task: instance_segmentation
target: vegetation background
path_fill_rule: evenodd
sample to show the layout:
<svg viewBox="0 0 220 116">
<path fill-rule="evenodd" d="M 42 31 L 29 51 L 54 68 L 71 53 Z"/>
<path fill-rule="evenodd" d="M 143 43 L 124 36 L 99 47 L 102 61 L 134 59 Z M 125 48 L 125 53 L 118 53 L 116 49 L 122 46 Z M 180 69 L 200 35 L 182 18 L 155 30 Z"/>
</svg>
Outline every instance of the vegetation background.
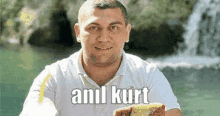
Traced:
<svg viewBox="0 0 220 116">
<path fill-rule="evenodd" d="M 33 45 L 42 46 L 47 46 L 51 43 L 71 43 L 71 45 L 63 45 L 69 46 L 78 44 L 75 40 L 74 33 L 70 26 L 77 22 L 77 16 L 78 10 L 81 5 L 85 0 L 21 0 L 1 0 L 1 6 L 0 10 L 2 11 L 1 20 L 1 38 L 10 38 L 15 34 L 17 39 L 23 34 L 26 41 Z M 131 36 L 130 42 L 124 47 L 128 50 L 147 50 L 149 55 L 158 55 L 171 54 L 176 52 L 179 47 L 179 43 L 184 43 L 184 39 L 182 37 L 184 30 L 182 24 L 186 22 L 189 15 L 192 11 L 193 6 L 196 0 L 131 0 L 121 0 L 127 8 L 128 12 L 128 19 L 132 26 Z M 22 12 L 24 12 L 24 8 L 28 8 L 30 10 L 37 13 L 34 17 L 33 15 L 31 25 L 25 26 L 19 18 Z M 60 36 L 56 35 L 58 30 L 60 33 L 60 29 L 70 33 L 63 33 L 63 34 L 68 35 L 70 39 L 66 40 L 66 42 L 59 41 L 64 36 Z M 68 25 L 62 28 L 61 25 L 66 25 L 63 23 L 68 23 Z M 186 46 L 184 46 L 179 49 L 184 50 Z M 61 15 L 61 11 L 65 12 Z M 39 36 L 43 33 L 44 36 Z M 70 30 L 66 30 L 67 27 Z M 49 35 L 49 37 L 45 36 L 45 35 Z M 61 33 L 58 35 L 63 35 Z M 43 38 L 41 40 L 38 38 Z M 30 34 L 30 30 L 32 29 Z"/>
</svg>

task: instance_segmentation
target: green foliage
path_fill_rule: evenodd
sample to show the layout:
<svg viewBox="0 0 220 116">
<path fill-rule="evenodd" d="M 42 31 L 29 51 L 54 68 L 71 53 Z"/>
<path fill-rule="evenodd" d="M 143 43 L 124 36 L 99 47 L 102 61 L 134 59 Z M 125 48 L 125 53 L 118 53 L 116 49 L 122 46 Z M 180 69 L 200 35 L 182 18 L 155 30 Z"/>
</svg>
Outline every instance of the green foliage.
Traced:
<svg viewBox="0 0 220 116">
<path fill-rule="evenodd" d="M 160 55 L 171 54 L 175 53 L 178 48 L 179 48 L 178 44 L 184 42 L 184 39 L 182 37 L 184 30 L 181 24 L 182 23 L 186 21 L 192 10 L 192 8 L 196 0 L 141 0 L 130 0 L 125 3 L 128 11 L 128 19 L 132 26 L 132 29 L 130 37 L 130 41 L 127 45 L 126 43 L 126 48 L 128 48 L 140 50 L 145 50 L 145 53 L 149 55 Z M 178 20 L 178 24 L 172 26 L 168 25 L 168 21 L 175 21 L 173 20 Z"/>
<path fill-rule="evenodd" d="M 130 0 L 126 5 L 128 9 L 129 19 L 129 20 L 135 29 L 140 29 L 147 28 L 151 26 L 157 27 L 162 23 L 167 21 L 168 20 L 172 20 L 181 19 L 182 22 L 186 21 L 187 17 L 188 17 L 192 10 L 192 8 L 196 0 L 191 0 L 190 2 L 187 0 L 138 0 L 136 1 Z"/>
<path fill-rule="evenodd" d="M 128 10 L 129 20 L 133 26 L 133 28 L 138 29 L 149 28 L 147 27 L 153 26 L 157 27 L 162 23 L 167 21 L 168 20 L 183 19 L 184 22 L 185 20 L 191 12 L 192 7 L 196 0 L 142 0 L 129 0 L 127 1 L 126 2 L 126 6 Z M 42 25 L 47 25 L 48 23 L 49 22 L 44 19 L 49 19 L 45 17 L 50 17 L 51 12 L 55 11 L 59 9 L 59 7 L 58 3 L 62 5 L 63 5 L 64 9 L 68 11 L 68 15 L 71 21 L 75 23 L 77 20 L 78 9 L 85 0 L 27 0 L 29 1 L 23 0 L 1 0 L 2 6 L 1 4 L 0 10 L 2 11 L 2 15 L 3 21 L 8 19 L 10 18 L 14 18 L 18 16 L 21 9 L 24 5 L 34 10 L 38 9 L 39 11 L 40 20 L 39 24 Z"/>
<path fill-rule="evenodd" d="M 69 20 L 73 23 L 76 23 L 77 21 L 77 19 L 78 11 L 81 5 L 85 0 L 42 0 L 42 2 L 34 3 L 35 0 L 31 0 L 34 2 L 31 2 L 25 3 L 29 5 L 27 6 L 38 6 L 38 8 L 36 7 L 38 10 L 38 27 L 45 27 L 49 25 L 51 21 L 51 17 L 54 12 L 58 12 L 63 9 L 67 11 L 68 16 Z M 33 7 L 29 7 L 31 8 Z"/>
<path fill-rule="evenodd" d="M 1 4 L 3 5 L 0 6 L 1 14 L 1 18 L 4 20 L 6 20 L 10 18 L 14 18 L 18 16 L 19 12 L 24 5 L 23 2 L 23 0 L 12 0 L 14 1 L 10 0 L 1 0 Z"/>
<path fill-rule="evenodd" d="M 69 9 L 67 13 L 70 21 L 71 21 L 72 24 L 75 24 L 78 20 L 78 12 L 80 7 L 83 3 L 84 2 L 87 0 L 74 0 L 76 1 L 72 0 L 69 5 L 68 3 L 66 8 Z"/>
<path fill-rule="evenodd" d="M 1 33 L 5 33 L 6 36 L 9 36 L 10 32 L 14 30 L 17 31 L 17 19 L 16 19 L 19 15 L 19 13 L 23 6 L 24 6 L 23 1 L 24 0 L 1 0 L 1 4 L 0 8 L 1 14 L 1 21 L 0 19 L 1 27 Z M 10 28 L 9 26 L 8 24 L 10 24 Z M 5 31 L 6 29 L 6 33 Z"/>
<path fill-rule="evenodd" d="M 140 49 L 144 49 L 149 51 L 149 54 L 160 54 L 173 53 L 178 47 L 178 43 L 184 41 L 181 35 L 184 31 L 180 24 L 173 30 L 167 23 L 167 21 L 178 20 L 181 22 L 185 22 L 192 10 L 192 8 L 196 0 L 135 0 L 124 0 L 127 8 L 128 14 L 128 20 L 132 25 L 131 39 L 128 45 L 129 48 Z M 0 9 L 2 12 L 2 20 L 6 27 L 7 28 L 6 22 L 10 19 L 11 23 L 16 25 L 16 18 L 19 18 L 20 12 L 23 7 L 27 7 L 37 12 L 36 20 L 35 18 L 31 27 L 36 27 L 32 29 L 41 29 L 46 27 L 46 29 L 50 29 L 51 24 L 53 15 L 63 10 L 67 11 L 67 15 L 72 25 L 76 23 L 78 19 L 78 10 L 85 0 L 1 0 L 2 6 L 1 4 Z M 64 20 L 61 17 L 60 20 Z"/>
<path fill-rule="evenodd" d="M 37 10 L 35 9 L 37 9 L 46 2 L 48 2 L 48 0 L 25 0 L 25 6 L 29 7 L 29 8 Z"/>
</svg>

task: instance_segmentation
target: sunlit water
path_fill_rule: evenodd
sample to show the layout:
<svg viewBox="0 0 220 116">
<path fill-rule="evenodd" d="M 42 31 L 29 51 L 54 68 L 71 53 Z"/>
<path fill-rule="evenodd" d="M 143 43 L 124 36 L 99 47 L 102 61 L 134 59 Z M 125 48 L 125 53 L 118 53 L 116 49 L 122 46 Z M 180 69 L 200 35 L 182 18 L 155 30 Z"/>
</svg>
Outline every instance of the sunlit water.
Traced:
<svg viewBox="0 0 220 116">
<path fill-rule="evenodd" d="M 220 70 L 211 68 L 208 64 L 211 64 L 218 62 L 220 60 L 217 58 L 211 59 L 202 57 L 188 58 L 179 56 L 177 57 L 170 57 L 150 58 L 146 58 L 142 54 L 142 58 L 150 62 L 153 62 L 160 67 L 160 68 L 169 81 L 172 87 L 174 92 L 177 97 L 182 109 L 184 116 L 215 116 L 219 115 L 220 111 Z M 50 64 L 60 59 L 67 57 L 79 49 L 80 48 L 72 49 L 74 48 L 64 49 L 49 49 L 37 47 L 33 47 L 26 45 L 22 46 L 16 45 L 0 45 L 0 75 L 1 79 L 0 83 L 1 95 L 1 110 L 0 116 L 17 116 L 20 112 L 22 108 L 23 104 L 34 78 L 44 69 L 45 65 Z M 200 66 L 200 68 L 196 68 L 193 66 Z M 140 55 L 137 51 L 135 54 Z M 204 64 L 205 61 L 207 64 Z M 166 65 L 171 64 L 173 65 Z"/>
</svg>

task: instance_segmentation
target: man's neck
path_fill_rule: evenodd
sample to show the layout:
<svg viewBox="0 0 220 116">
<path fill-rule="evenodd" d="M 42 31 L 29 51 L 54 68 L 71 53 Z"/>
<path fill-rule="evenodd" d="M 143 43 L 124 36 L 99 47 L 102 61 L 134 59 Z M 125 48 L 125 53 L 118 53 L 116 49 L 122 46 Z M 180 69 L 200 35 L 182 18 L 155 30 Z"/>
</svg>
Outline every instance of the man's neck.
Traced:
<svg viewBox="0 0 220 116">
<path fill-rule="evenodd" d="M 122 60 L 122 56 L 113 63 L 112 63 L 109 65 L 103 66 L 99 66 L 95 65 L 87 60 L 82 58 L 84 57 L 82 55 L 81 60 L 81 62 L 84 69 L 88 76 L 100 86 L 102 86 L 112 79 L 118 70 L 120 66 Z"/>
</svg>

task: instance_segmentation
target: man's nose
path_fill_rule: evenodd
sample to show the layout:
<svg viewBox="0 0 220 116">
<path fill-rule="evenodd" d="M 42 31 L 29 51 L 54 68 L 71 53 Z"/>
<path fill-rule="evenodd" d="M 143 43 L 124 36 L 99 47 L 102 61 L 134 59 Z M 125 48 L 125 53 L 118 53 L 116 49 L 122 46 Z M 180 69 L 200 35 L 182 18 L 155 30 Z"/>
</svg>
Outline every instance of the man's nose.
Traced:
<svg viewBox="0 0 220 116">
<path fill-rule="evenodd" d="M 99 38 L 98 36 L 97 41 L 102 42 L 108 42 L 110 38 L 110 33 L 107 29 L 103 29 L 100 33 Z"/>
</svg>

